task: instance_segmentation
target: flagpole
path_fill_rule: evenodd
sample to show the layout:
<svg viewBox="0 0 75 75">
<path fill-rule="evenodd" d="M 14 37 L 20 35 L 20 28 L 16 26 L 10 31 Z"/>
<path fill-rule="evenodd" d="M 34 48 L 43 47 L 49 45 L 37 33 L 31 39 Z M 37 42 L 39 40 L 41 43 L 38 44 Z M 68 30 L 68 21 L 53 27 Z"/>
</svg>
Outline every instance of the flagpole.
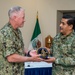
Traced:
<svg viewBox="0 0 75 75">
<path fill-rule="evenodd" d="M 38 20 L 38 10 L 37 13 L 37 17 L 36 17 Z"/>
</svg>

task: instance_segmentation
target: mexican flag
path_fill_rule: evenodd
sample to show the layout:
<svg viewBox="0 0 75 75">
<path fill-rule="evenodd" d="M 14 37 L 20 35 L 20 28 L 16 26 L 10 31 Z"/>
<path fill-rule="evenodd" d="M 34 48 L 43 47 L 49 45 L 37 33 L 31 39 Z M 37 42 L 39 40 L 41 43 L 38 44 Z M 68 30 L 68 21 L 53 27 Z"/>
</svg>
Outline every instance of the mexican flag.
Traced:
<svg viewBox="0 0 75 75">
<path fill-rule="evenodd" d="M 42 47 L 42 37 L 40 27 L 38 17 L 38 15 L 37 15 L 35 27 L 33 33 L 29 46 L 29 50 L 34 49 L 39 49 L 37 48 Z"/>
</svg>

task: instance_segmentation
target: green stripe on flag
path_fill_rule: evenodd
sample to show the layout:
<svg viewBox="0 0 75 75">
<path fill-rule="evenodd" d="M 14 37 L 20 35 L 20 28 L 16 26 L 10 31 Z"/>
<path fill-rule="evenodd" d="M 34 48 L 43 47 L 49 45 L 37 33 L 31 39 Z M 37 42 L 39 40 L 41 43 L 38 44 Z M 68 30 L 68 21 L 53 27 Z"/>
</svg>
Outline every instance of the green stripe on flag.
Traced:
<svg viewBox="0 0 75 75">
<path fill-rule="evenodd" d="M 31 40 L 31 41 L 38 36 L 41 32 L 38 19 L 37 17 L 36 23 L 33 34 Z"/>
</svg>

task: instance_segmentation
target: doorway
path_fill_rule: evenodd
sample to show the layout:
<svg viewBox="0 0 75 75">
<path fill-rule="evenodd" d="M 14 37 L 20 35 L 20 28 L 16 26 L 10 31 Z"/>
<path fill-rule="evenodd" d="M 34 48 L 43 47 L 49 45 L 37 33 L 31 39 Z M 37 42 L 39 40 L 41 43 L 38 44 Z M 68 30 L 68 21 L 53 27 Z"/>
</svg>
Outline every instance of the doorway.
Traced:
<svg viewBox="0 0 75 75">
<path fill-rule="evenodd" d="M 59 29 L 60 21 L 63 15 L 66 14 L 71 15 L 75 17 L 75 10 L 57 10 L 57 31 L 55 32 L 59 33 Z"/>
</svg>

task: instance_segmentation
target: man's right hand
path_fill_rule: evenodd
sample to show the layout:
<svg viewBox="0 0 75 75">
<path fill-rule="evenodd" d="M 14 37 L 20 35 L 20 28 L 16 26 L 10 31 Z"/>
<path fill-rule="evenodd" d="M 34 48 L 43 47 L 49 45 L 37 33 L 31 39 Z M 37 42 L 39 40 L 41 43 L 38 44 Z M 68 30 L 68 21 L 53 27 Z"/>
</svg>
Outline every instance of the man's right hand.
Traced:
<svg viewBox="0 0 75 75">
<path fill-rule="evenodd" d="M 31 55 L 33 56 L 31 57 L 34 63 L 35 62 L 40 62 L 45 60 L 39 57 L 41 56 L 39 55 L 33 54 L 35 55 Z"/>
</svg>

